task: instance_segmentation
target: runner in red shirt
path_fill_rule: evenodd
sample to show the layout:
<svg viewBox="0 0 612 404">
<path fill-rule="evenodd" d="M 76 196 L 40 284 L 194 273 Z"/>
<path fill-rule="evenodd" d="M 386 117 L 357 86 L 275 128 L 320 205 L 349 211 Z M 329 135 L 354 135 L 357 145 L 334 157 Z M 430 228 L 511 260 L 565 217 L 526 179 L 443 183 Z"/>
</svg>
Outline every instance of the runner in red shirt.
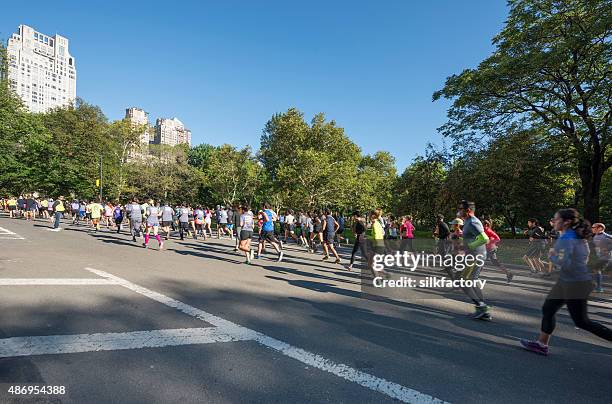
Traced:
<svg viewBox="0 0 612 404">
<path fill-rule="evenodd" d="M 508 284 L 510 283 L 514 276 L 509 269 L 508 269 L 498 260 L 497 254 L 498 244 L 501 240 L 498 234 L 492 229 L 490 220 L 484 220 L 484 231 L 490 241 L 486 245 L 487 253 L 487 257 L 491 262 L 495 266 L 502 270 L 506 275 Z"/>
</svg>

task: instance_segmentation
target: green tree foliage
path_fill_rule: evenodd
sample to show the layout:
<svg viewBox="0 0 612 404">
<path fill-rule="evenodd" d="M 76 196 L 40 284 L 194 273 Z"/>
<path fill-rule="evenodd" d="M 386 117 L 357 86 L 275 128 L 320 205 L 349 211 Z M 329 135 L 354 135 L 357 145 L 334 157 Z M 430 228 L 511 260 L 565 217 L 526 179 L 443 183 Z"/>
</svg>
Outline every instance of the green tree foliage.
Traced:
<svg viewBox="0 0 612 404">
<path fill-rule="evenodd" d="M 395 184 L 394 211 L 399 214 L 409 214 L 413 216 L 415 223 L 428 226 L 433 225 L 436 215 L 442 213 L 450 213 L 443 207 L 444 203 L 448 198 L 445 197 L 445 184 L 447 173 L 444 164 L 440 159 L 430 155 L 427 157 L 418 157 L 397 179 Z"/>
<path fill-rule="evenodd" d="M 259 158 L 269 176 L 274 189 L 269 192 L 280 198 L 279 202 L 289 206 L 309 208 L 327 206 L 344 207 L 354 193 L 359 163 L 361 159 L 360 150 L 345 134 L 343 128 L 338 127 L 334 121 L 326 121 L 323 114 L 317 114 L 308 126 L 301 112 L 293 108 L 282 114 L 275 114 L 266 125 L 261 140 Z"/>
<path fill-rule="evenodd" d="M 611 25 L 612 3 L 606 0 L 509 0 L 510 13 L 504 28 L 493 40 L 496 50 L 475 69 L 469 69 L 448 78 L 443 89 L 433 94 L 434 100 L 444 97 L 454 100 L 448 112 L 449 122 L 441 128 L 441 132 L 455 140 L 455 145 L 472 147 L 484 138 L 506 136 L 508 129 L 520 124 L 544 134 L 549 145 L 565 150 L 571 158 L 581 183 L 581 196 L 585 216 L 592 220 L 599 216 L 601 180 L 604 173 L 612 164 L 610 127 L 612 116 L 612 83 L 611 66 L 612 54 Z"/>
</svg>

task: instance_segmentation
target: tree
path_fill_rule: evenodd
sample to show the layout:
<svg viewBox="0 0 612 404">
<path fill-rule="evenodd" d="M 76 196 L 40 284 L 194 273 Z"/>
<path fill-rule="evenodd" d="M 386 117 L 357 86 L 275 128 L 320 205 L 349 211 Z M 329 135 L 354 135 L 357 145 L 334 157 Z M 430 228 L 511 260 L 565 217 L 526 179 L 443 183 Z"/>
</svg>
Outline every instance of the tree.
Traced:
<svg viewBox="0 0 612 404">
<path fill-rule="evenodd" d="M 227 206 L 240 201 L 251 202 L 259 185 L 261 168 L 251 151 L 250 146 L 239 150 L 232 146 L 226 144 L 214 149 L 208 157 L 208 165 L 206 173 L 206 182 L 211 189 L 214 197 L 216 201 L 222 201 Z"/>
<path fill-rule="evenodd" d="M 572 158 L 581 181 L 581 196 L 584 206 L 584 215 L 592 221 L 599 217 L 601 179 L 603 174 L 612 164 L 610 127 L 612 116 L 612 78 L 611 71 L 612 49 L 610 16 L 612 12 L 612 3 L 605 0 L 509 0 L 510 13 L 504 29 L 492 40 L 497 49 L 475 69 L 469 69 L 448 78 L 443 89 L 433 94 L 434 101 L 442 97 L 452 99 L 453 103 L 448 112 L 449 122 L 439 129 L 442 133 L 453 138 L 459 146 L 468 145 L 472 147 L 488 137 L 504 137 L 510 127 L 520 125 L 543 130 L 550 145 L 567 151 Z"/>
<path fill-rule="evenodd" d="M 443 193 L 445 188 L 446 172 L 444 164 L 441 160 L 432 156 L 423 157 L 419 156 L 415 160 L 396 180 L 395 187 L 394 212 L 401 214 L 407 214 L 412 215 L 415 221 L 419 224 L 433 225 L 436 215 L 446 211 L 443 205 L 445 199 Z"/>
<path fill-rule="evenodd" d="M 341 207 L 349 201 L 354 188 L 353 184 L 357 176 L 357 167 L 361 158 L 359 149 L 345 134 L 343 128 L 336 126 L 335 121 L 326 121 L 323 114 L 315 114 L 309 126 L 304 120 L 303 113 L 291 107 L 286 113 L 274 115 L 267 123 L 261 138 L 259 158 L 268 175 L 274 189 L 269 191 L 282 198 L 278 203 L 299 208 L 310 208 L 328 206 Z"/>
<path fill-rule="evenodd" d="M 51 142 L 62 152 L 57 156 L 57 177 L 51 179 L 57 188 L 57 192 L 67 195 L 71 193 L 82 197 L 94 197 L 97 193 L 95 180 L 99 177 L 99 159 L 102 155 L 104 162 L 112 158 L 107 137 L 108 131 L 108 121 L 99 107 L 87 103 L 81 99 L 77 99 L 74 105 L 54 109 L 42 115 L 42 120 L 45 126 L 52 136 Z"/>
<path fill-rule="evenodd" d="M 397 177 L 397 173 L 394 157 L 388 152 L 379 151 L 372 155 L 366 155 L 361 158 L 358 167 L 358 172 L 354 186 L 354 190 L 353 195 L 347 203 L 352 208 L 364 211 L 380 208 L 386 211 L 390 209 L 395 197 L 394 192 L 394 188 Z"/>
</svg>

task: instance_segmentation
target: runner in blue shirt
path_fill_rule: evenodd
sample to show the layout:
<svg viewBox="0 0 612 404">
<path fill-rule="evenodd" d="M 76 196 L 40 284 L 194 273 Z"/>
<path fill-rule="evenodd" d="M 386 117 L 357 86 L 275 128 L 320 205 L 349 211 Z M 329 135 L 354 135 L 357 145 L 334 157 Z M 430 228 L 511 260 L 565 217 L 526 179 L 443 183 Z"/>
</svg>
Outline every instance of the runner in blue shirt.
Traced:
<svg viewBox="0 0 612 404">
<path fill-rule="evenodd" d="M 278 253 L 278 262 L 282 261 L 283 255 L 282 248 L 278 240 L 275 235 L 274 230 L 274 221 L 276 221 L 277 217 L 276 213 L 270 209 L 270 205 L 266 202 L 264 205 L 263 216 L 262 232 L 258 249 L 257 258 L 259 258 L 261 254 L 265 241 L 269 242 Z"/>
</svg>

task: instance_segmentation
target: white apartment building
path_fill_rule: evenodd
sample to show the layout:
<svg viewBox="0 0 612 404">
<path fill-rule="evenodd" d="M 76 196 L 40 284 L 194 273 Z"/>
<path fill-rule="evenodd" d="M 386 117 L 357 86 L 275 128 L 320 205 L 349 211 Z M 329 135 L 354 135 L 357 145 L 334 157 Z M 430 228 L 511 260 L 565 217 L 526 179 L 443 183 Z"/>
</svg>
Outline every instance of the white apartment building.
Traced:
<svg viewBox="0 0 612 404">
<path fill-rule="evenodd" d="M 179 119 L 175 118 L 170 119 L 164 118 L 158 118 L 156 122 L 155 131 L 155 137 L 152 143 L 157 144 L 164 144 L 172 146 L 175 146 L 179 144 L 186 143 L 190 146 L 191 144 L 191 131 L 184 127 L 183 123 Z"/>
<path fill-rule="evenodd" d="M 141 125 L 146 125 L 144 131 L 140 137 L 140 142 L 143 144 L 149 144 L 151 139 L 150 140 L 149 126 L 148 113 L 142 109 L 134 107 L 126 108 L 126 113 L 125 118 L 129 120 L 134 126 Z"/>
<path fill-rule="evenodd" d="M 41 33 L 26 25 L 20 25 L 17 32 L 9 38 L 7 47 L 8 63 L 8 77 L 12 88 L 31 112 L 45 112 L 52 108 L 63 106 L 73 103 L 76 97 L 76 69 L 75 60 L 69 52 L 69 43 L 68 39 L 57 34 L 51 37 Z"/>
</svg>

